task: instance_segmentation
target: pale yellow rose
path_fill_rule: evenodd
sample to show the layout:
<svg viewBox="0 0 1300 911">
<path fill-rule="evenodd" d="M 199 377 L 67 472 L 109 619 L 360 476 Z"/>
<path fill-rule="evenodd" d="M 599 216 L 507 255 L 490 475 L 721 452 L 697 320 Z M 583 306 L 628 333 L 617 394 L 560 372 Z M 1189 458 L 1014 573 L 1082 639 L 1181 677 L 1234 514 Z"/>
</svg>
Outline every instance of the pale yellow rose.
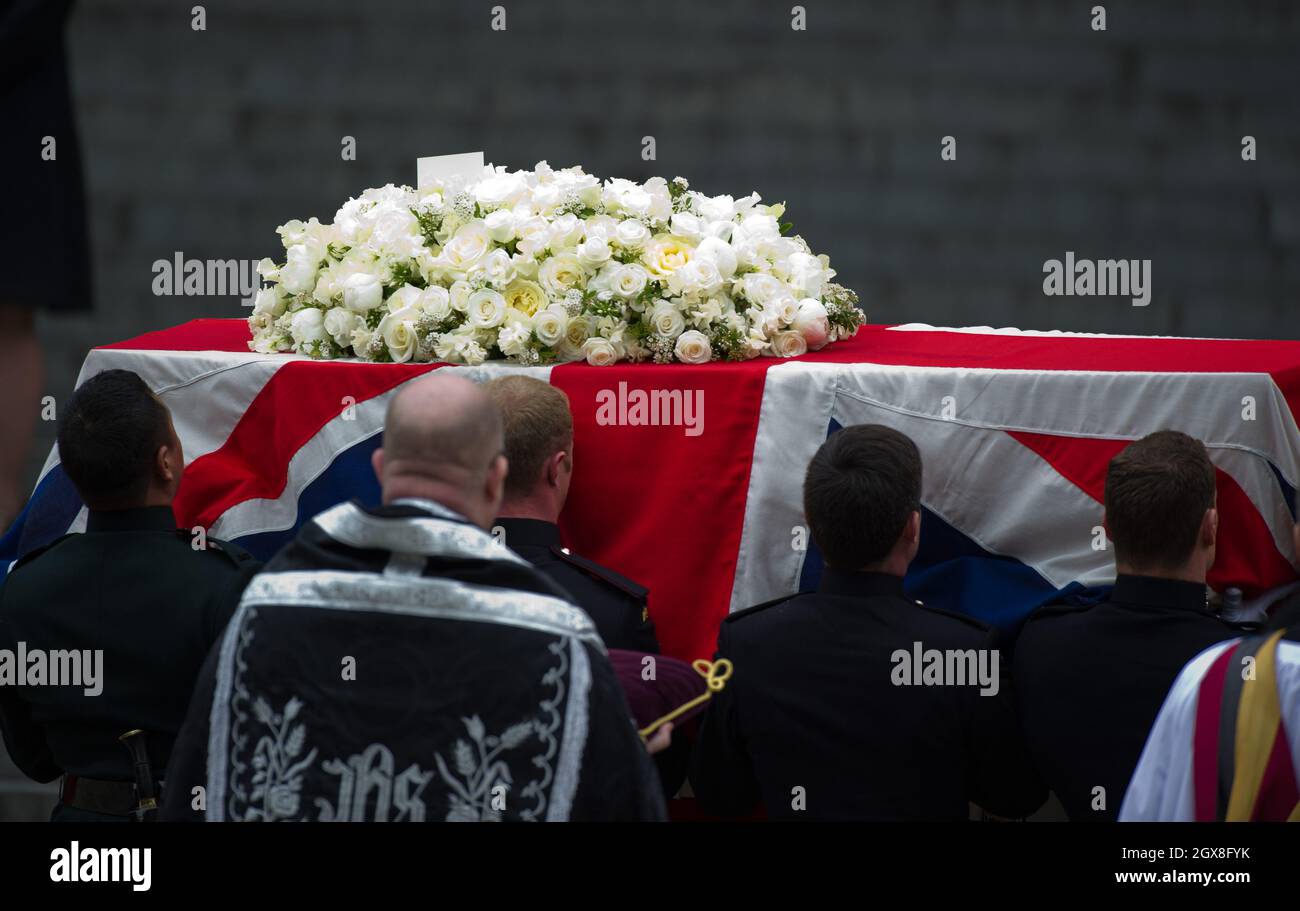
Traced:
<svg viewBox="0 0 1300 911">
<path fill-rule="evenodd" d="M 542 287 L 535 282 L 521 279 L 517 279 L 506 287 L 504 295 L 508 307 L 522 312 L 530 317 L 547 304 L 547 296 Z"/>
<path fill-rule="evenodd" d="M 647 246 L 642 255 L 642 261 L 653 276 L 665 277 L 690 262 L 694 254 L 694 246 L 686 239 L 675 235 L 661 234 L 655 236 Z"/>
</svg>

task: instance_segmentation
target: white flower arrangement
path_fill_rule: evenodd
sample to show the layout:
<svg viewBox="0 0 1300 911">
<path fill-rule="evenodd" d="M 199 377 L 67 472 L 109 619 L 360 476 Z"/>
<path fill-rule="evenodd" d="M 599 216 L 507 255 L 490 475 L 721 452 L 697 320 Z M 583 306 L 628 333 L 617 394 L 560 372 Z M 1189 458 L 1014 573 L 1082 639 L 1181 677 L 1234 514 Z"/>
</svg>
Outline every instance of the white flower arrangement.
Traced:
<svg viewBox="0 0 1300 911">
<path fill-rule="evenodd" d="M 685 179 L 599 180 L 576 167 L 553 171 L 544 161 L 528 172 L 486 167 L 478 178 L 441 180 L 417 189 L 387 185 L 346 201 L 331 223 L 291 221 L 278 228 L 286 254 L 281 264 L 265 258 L 257 269 L 265 281 L 249 319 L 252 351 L 294 352 L 318 358 L 356 357 L 376 362 L 438 361 L 474 365 L 495 357 L 530 365 L 582 360 L 599 367 L 625 360 L 695 364 L 766 356 L 794 357 L 854 334 L 863 321 L 854 292 L 831 282 L 835 270 L 780 222 L 785 205 L 759 205 L 759 195 L 709 197 L 689 189 Z"/>
</svg>

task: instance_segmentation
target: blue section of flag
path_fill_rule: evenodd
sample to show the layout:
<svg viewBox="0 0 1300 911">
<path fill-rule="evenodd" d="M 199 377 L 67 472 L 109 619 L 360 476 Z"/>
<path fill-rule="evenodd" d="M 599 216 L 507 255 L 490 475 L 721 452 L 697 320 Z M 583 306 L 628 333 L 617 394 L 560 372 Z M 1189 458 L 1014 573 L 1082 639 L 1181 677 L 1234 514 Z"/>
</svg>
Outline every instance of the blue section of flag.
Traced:
<svg viewBox="0 0 1300 911">
<path fill-rule="evenodd" d="M 293 526 L 288 529 L 265 532 L 238 537 L 234 541 L 264 563 L 295 536 L 300 527 L 313 516 L 341 502 L 355 499 L 367 505 L 377 505 L 381 498 L 380 488 L 371 464 L 371 455 L 381 444 L 382 434 L 375 434 L 338 455 L 326 470 L 300 492 L 297 503 L 297 515 Z"/>
<path fill-rule="evenodd" d="M 1026 618 L 1041 605 L 1060 602 L 1091 603 L 1104 597 L 1110 588 L 1090 589 L 1075 581 L 1059 590 L 1031 567 L 1014 558 L 989 552 L 923 505 L 920 548 L 903 582 L 907 595 L 929 606 L 969 616 L 995 627 L 1005 636 L 1014 637 Z M 810 536 L 799 583 L 799 591 L 815 591 L 820 581 L 824 565 L 822 555 Z M 832 419 L 827 436 L 841 429 L 841 425 Z"/>
<path fill-rule="evenodd" d="M 5 566 L 33 551 L 49 544 L 66 534 L 83 505 L 82 500 L 60 464 L 56 464 L 40 481 L 22 512 L 0 540 L 0 566 Z"/>
</svg>

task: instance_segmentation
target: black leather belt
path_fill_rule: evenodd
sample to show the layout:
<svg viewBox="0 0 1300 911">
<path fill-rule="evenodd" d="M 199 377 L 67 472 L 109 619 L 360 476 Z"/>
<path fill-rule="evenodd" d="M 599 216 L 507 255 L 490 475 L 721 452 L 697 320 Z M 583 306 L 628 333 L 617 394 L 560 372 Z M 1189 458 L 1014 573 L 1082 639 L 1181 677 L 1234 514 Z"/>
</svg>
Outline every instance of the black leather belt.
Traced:
<svg viewBox="0 0 1300 911">
<path fill-rule="evenodd" d="M 133 816 L 138 801 L 135 782 L 104 780 L 66 774 L 63 777 L 59 800 L 63 805 L 82 810 L 109 815 L 127 817 Z"/>
</svg>

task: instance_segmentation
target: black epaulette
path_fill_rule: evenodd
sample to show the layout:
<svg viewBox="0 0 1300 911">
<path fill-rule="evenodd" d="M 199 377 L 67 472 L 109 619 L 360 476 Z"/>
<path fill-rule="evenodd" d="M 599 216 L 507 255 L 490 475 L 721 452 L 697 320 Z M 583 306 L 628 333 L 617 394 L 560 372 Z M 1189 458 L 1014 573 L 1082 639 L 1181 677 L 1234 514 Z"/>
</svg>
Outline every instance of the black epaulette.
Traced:
<svg viewBox="0 0 1300 911">
<path fill-rule="evenodd" d="M 67 533 L 41 547 L 36 548 L 21 557 L 13 563 L 10 573 L 39 556 L 49 551 L 57 545 L 70 538 L 76 536 L 77 533 Z"/>
<path fill-rule="evenodd" d="M 800 593 L 796 592 L 737 611 L 731 612 L 722 622 L 729 623 L 754 614 L 764 610 L 784 603 L 795 597 Z"/>
<path fill-rule="evenodd" d="M 203 550 L 210 551 L 221 555 L 237 567 L 242 568 L 255 559 L 252 554 L 236 544 L 216 538 L 207 537 Z M 174 531 L 178 537 L 192 543 L 192 530 L 179 528 Z"/>
<path fill-rule="evenodd" d="M 608 568 L 586 558 L 576 555 L 569 550 L 558 545 L 551 545 L 550 552 L 557 558 L 582 570 L 592 576 L 613 586 L 638 601 L 644 601 L 648 595 L 648 589 Z"/>
<path fill-rule="evenodd" d="M 927 605 L 922 602 L 917 602 L 917 606 L 926 611 L 959 620 L 984 632 L 988 631 L 993 628 L 991 625 L 971 616 L 961 613 Z"/>
</svg>

